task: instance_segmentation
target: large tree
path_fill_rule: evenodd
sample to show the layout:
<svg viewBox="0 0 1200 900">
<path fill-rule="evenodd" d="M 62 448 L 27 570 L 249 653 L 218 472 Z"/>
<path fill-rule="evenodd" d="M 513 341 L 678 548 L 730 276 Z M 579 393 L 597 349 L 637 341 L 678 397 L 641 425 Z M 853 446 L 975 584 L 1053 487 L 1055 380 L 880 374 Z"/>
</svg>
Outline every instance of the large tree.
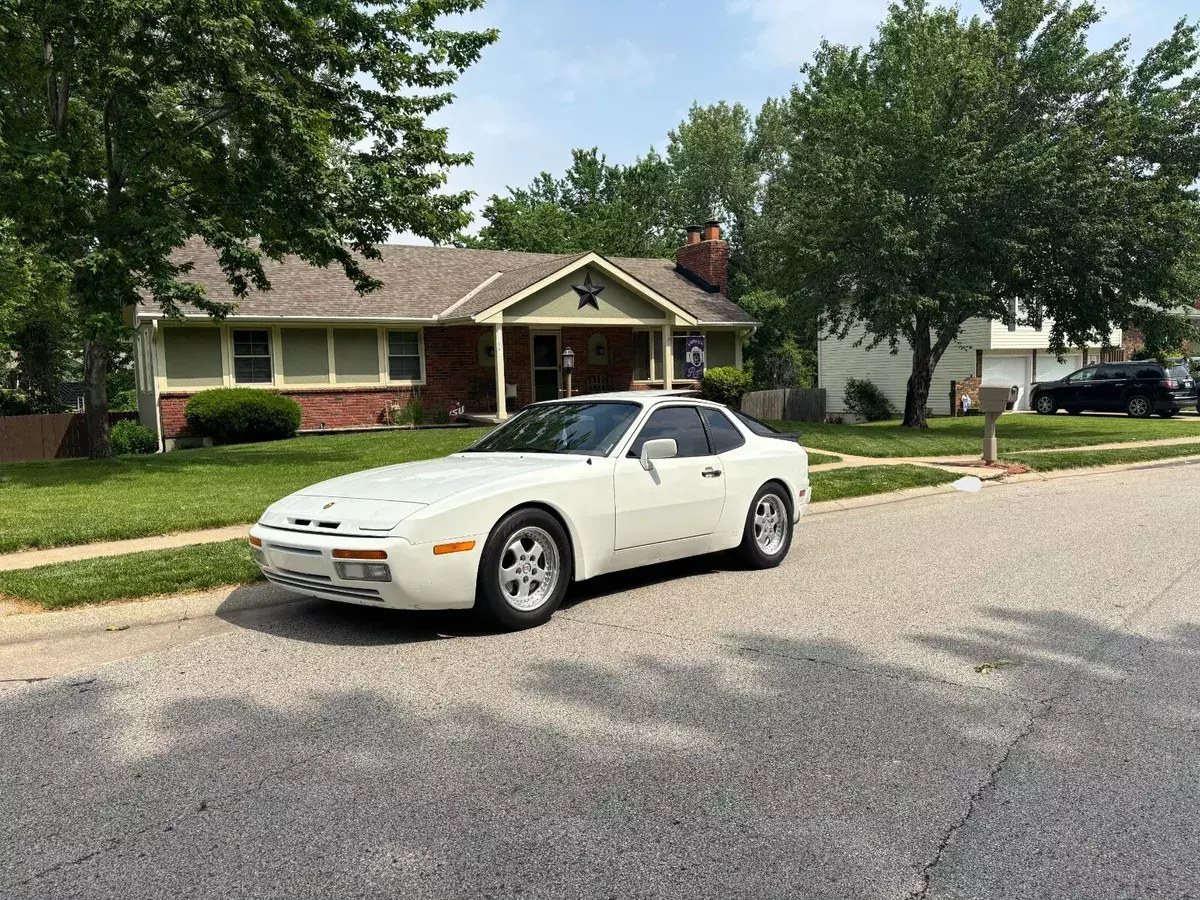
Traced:
<svg viewBox="0 0 1200 900">
<path fill-rule="evenodd" d="M 378 287 L 362 265 L 391 232 L 407 231 L 437 241 L 450 239 L 467 221 L 468 194 L 440 194 L 448 167 L 468 162 L 469 155 L 448 153 L 446 131 L 428 126 L 426 118 L 452 100 L 448 88 L 497 33 L 446 28 L 443 16 L 479 9 L 483 0 L 299 0 L 277 3 L 240 0 L 75 0 L 65 3 L 0 0 L 0 217 L 13 221 L 19 240 L 40 248 L 70 270 L 70 295 L 84 340 L 83 353 L 92 455 L 108 455 L 106 376 L 109 344 L 122 327 L 122 313 L 142 295 L 152 296 L 172 316 L 187 304 L 219 317 L 229 310 L 186 281 L 171 253 L 193 234 L 213 245 L 236 293 L 269 289 L 262 262 L 290 252 L 316 265 L 338 265 L 362 292 Z"/>
<path fill-rule="evenodd" d="M 903 425 L 923 428 L 933 369 L 971 317 L 1049 319 L 1052 350 L 1099 341 L 1132 316 L 1174 316 L 1197 297 L 1198 211 L 1196 185 L 1200 170 L 1200 92 L 1196 26 L 1182 22 L 1138 63 L 1129 62 L 1127 42 L 1095 51 L 1088 47 L 1089 30 L 1100 18 L 1095 6 L 1063 0 L 983 0 L 985 16 L 963 20 L 957 11 L 910 0 L 893 7 L 869 48 L 851 48 L 824 43 L 804 70 L 805 80 L 774 113 L 783 148 L 770 173 L 763 215 L 774 223 L 772 252 L 792 297 L 818 300 L 825 327 L 835 336 L 859 335 L 867 345 L 909 346 L 913 354 Z"/>
</svg>

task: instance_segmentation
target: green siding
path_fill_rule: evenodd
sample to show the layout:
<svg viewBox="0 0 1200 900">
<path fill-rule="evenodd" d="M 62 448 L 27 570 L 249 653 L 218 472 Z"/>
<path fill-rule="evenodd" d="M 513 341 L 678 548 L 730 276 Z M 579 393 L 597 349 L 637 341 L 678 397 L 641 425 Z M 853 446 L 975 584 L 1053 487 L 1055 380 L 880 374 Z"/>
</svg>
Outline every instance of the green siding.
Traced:
<svg viewBox="0 0 1200 900">
<path fill-rule="evenodd" d="M 664 311 L 594 270 L 578 271 L 524 299 L 505 310 L 502 317 L 505 322 L 519 322 L 525 319 L 551 317 L 569 324 L 572 320 L 607 319 L 627 318 L 640 321 L 665 321 Z M 579 308 L 580 298 L 571 285 L 582 285 L 589 274 L 593 285 L 605 287 L 597 298 L 599 310 L 589 305 Z"/>
<path fill-rule="evenodd" d="M 335 369 L 338 381 L 342 383 L 371 383 L 378 382 L 380 377 L 378 332 L 374 329 L 334 329 L 334 339 Z"/>
<path fill-rule="evenodd" d="M 730 367 L 735 366 L 735 333 L 731 331 L 710 331 L 705 332 L 705 362 L 707 368 Z"/>
<path fill-rule="evenodd" d="M 283 379 L 285 384 L 325 384 L 330 382 L 327 337 L 326 329 L 304 328 L 283 328 L 281 334 Z"/>
<path fill-rule="evenodd" d="M 220 329 L 216 327 L 164 327 L 163 332 L 165 369 L 168 388 L 190 388 L 219 386 L 223 384 Z"/>
</svg>

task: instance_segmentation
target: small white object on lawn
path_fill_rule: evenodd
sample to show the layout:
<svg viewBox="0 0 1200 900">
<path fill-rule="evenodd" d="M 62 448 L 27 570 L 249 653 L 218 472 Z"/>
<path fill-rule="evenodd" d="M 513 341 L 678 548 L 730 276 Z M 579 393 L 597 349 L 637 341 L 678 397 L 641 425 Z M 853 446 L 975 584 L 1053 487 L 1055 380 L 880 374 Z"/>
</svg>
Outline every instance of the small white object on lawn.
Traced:
<svg viewBox="0 0 1200 900">
<path fill-rule="evenodd" d="M 966 476 L 955 481 L 952 485 L 956 490 L 974 493 L 979 492 L 982 487 L 982 481 L 978 477 L 972 476 Z"/>
</svg>

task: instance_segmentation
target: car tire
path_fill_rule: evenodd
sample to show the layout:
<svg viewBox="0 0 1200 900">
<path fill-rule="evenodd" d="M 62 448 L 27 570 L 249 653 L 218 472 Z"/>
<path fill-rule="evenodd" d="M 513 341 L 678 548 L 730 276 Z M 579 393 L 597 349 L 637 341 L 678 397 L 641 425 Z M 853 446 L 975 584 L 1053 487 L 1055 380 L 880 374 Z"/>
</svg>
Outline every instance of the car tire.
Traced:
<svg viewBox="0 0 1200 900">
<path fill-rule="evenodd" d="M 1077 416 L 1082 414 L 1083 410 L 1078 408 L 1069 408 L 1066 410 L 1069 415 Z"/>
<path fill-rule="evenodd" d="M 508 514 L 493 528 L 484 548 L 477 578 L 476 607 L 505 629 L 517 630 L 538 626 L 549 620 L 564 598 L 573 574 L 573 562 L 569 537 L 559 520 L 543 509 L 523 508 Z"/>
<path fill-rule="evenodd" d="M 1132 396 L 1126 401 L 1125 408 L 1126 413 L 1131 417 L 1136 418 L 1149 418 L 1153 412 L 1153 405 L 1151 401 L 1143 395 L 1138 394 Z"/>
<path fill-rule="evenodd" d="M 1034 407 L 1037 413 L 1043 415 L 1054 415 L 1058 407 L 1052 394 L 1046 393 L 1037 396 L 1034 400 Z"/>
<path fill-rule="evenodd" d="M 793 537 L 792 504 L 788 491 L 778 483 L 772 482 L 764 485 L 759 489 L 751 503 L 747 513 L 742 541 L 735 553 L 740 562 L 748 568 L 765 569 L 778 566 L 787 555 Z"/>
<path fill-rule="evenodd" d="M 1169 409 L 1167 410 L 1162 410 L 1157 413 L 1160 417 L 1165 418 L 1170 418 L 1175 416 L 1179 411 L 1178 409 Z"/>
</svg>

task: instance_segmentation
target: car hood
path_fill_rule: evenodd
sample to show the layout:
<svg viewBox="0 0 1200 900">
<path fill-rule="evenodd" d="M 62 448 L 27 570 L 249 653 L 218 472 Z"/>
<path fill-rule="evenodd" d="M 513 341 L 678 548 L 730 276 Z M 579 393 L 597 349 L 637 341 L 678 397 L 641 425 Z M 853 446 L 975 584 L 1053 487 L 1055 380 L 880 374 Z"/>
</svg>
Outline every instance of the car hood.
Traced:
<svg viewBox="0 0 1200 900">
<path fill-rule="evenodd" d="M 400 464 L 356 473 L 313 485 L 298 492 L 298 496 L 324 498 L 425 505 L 433 503 L 460 492 L 487 484 L 579 462 L 579 457 L 543 454 L 520 455 L 516 454 L 464 453 L 439 459 Z"/>
</svg>

